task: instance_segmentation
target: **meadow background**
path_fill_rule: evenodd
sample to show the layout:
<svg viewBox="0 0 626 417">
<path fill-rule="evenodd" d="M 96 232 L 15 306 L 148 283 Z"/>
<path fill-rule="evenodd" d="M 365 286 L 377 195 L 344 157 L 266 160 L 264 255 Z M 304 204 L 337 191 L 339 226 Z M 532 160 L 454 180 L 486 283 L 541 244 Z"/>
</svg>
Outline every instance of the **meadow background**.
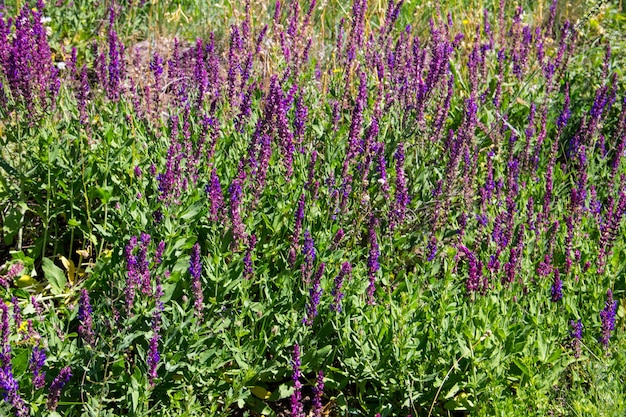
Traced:
<svg viewBox="0 0 626 417">
<path fill-rule="evenodd" d="M 419 2 L 414 0 L 222 1 L 6 1 L 0 5 L 0 289 L 0 414 L 22 416 L 395 416 L 626 415 L 626 245 L 623 222 L 626 206 L 626 83 L 626 14 L 620 1 L 481 1 Z"/>
</svg>

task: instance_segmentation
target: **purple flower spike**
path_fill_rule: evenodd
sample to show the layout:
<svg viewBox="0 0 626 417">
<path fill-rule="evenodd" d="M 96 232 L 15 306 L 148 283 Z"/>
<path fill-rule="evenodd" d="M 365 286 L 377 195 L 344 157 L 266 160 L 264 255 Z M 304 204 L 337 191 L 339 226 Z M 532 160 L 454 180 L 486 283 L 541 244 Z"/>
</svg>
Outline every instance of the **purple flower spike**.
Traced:
<svg viewBox="0 0 626 417">
<path fill-rule="evenodd" d="M 580 319 L 577 321 L 569 321 L 572 329 L 570 333 L 571 343 L 572 348 L 574 352 L 574 357 L 579 358 L 581 354 L 581 344 L 583 329 L 583 325 Z"/>
<path fill-rule="evenodd" d="M 205 190 L 209 198 L 211 206 L 210 211 L 210 220 L 215 221 L 219 220 L 219 217 L 224 205 L 222 191 L 219 178 L 216 169 L 212 170 L 210 183 L 207 185 Z"/>
<path fill-rule="evenodd" d="M 600 312 L 600 316 L 602 325 L 602 334 L 599 340 L 607 349 L 608 347 L 609 341 L 611 334 L 615 327 L 615 318 L 617 307 L 617 301 L 614 301 L 612 292 L 609 288 L 607 291 L 607 296 L 605 304 L 605 308 Z"/>
<path fill-rule="evenodd" d="M 312 402 L 313 403 L 312 412 L 313 417 L 322 417 L 322 407 L 323 409 L 322 399 L 324 388 L 324 376 L 323 371 L 319 371 L 317 376 L 315 388 L 314 386 L 313 391 L 314 396 Z"/>
<path fill-rule="evenodd" d="M 344 297 L 344 293 L 342 292 L 342 288 L 344 280 L 347 276 L 349 278 L 351 274 L 351 266 L 349 262 L 344 262 L 339 272 L 334 281 L 334 287 L 331 293 L 334 298 L 334 300 L 330 307 L 331 311 L 341 312 L 342 310 L 341 301 Z"/>
<path fill-rule="evenodd" d="M 314 277 L 311 288 L 309 292 L 310 298 L 309 302 L 306 308 L 307 312 L 307 316 L 303 319 L 303 323 L 308 326 L 312 326 L 314 318 L 317 316 L 318 312 L 317 308 L 319 304 L 322 292 L 321 285 L 321 278 L 323 275 L 325 268 L 325 263 L 320 263 Z"/>
<path fill-rule="evenodd" d="M 292 379 L 294 383 L 294 392 L 291 397 L 291 415 L 294 417 L 304 417 L 305 415 L 303 409 L 302 399 L 301 392 L 302 385 L 300 381 L 301 373 L 300 368 L 301 364 L 300 359 L 300 348 L 298 344 L 295 344 L 294 347 L 292 363 Z"/>
<path fill-rule="evenodd" d="M 45 372 L 42 372 L 42 369 L 45 363 L 46 359 L 45 349 L 35 346 L 33 349 L 30 361 L 29 362 L 29 367 L 33 375 L 33 384 L 36 389 L 42 389 L 45 385 Z"/>
<path fill-rule="evenodd" d="M 203 316 L 203 296 L 201 286 L 202 265 L 200 251 L 200 246 L 197 242 L 193 247 L 190 262 L 189 271 L 192 277 L 192 290 L 194 298 L 194 305 L 195 315 L 201 320 Z"/>
<path fill-rule="evenodd" d="M 368 261 L 368 267 L 369 285 L 367 290 L 368 304 L 372 305 L 375 304 L 374 294 L 375 290 L 376 274 L 380 267 L 379 261 L 380 251 L 377 239 L 377 236 L 375 228 L 378 222 L 374 216 L 372 216 L 370 221 L 368 237 L 370 246 Z"/>
<path fill-rule="evenodd" d="M 251 235 L 248 240 L 248 246 L 245 253 L 243 262 L 244 264 L 244 279 L 248 279 L 252 278 L 254 271 L 253 272 L 252 252 L 254 251 L 257 241 L 256 235 Z"/>
<path fill-rule="evenodd" d="M 553 284 L 551 288 L 551 299 L 553 302 L 557 302 L 561 300 L 563 296 L 562 291 L 562 282 L 560 278 L 559 268 L 555 268 L 554 271 L 554 280 Z"/>
<path fill-rule="evenodd" d="M 56 410 L 62 389 L 72 376 L 71 369 L 69 366 L 62 369 L 57 377 L 54 379 L 49 388 L 47 403 L 48 410 L 52 411 Z"/>
<path fill-rule="evenodd" d="M 310 278 L 313 269 L 313 265 L 316 257 L 314 242 L 310 234 L 309 230 L 306 230 L 304 234 L 304 243 L 303 248 L 304 262 L 302 265 L 302 273 L 304 282 L 308 285 Z"/>
<path fill-rule="evenodd" d="M 90 300 L 89 295 L 87 289 L 82 288 L 79 303 L 79 311 L 78 313 L 80 324 L 78 328 L 78 332 L 83 341 L 88 345 L 93 347 L 95 340 L 95 335 L 93 330 L 92 313 L 92 308 L 90 304 Z"/>
</svg>

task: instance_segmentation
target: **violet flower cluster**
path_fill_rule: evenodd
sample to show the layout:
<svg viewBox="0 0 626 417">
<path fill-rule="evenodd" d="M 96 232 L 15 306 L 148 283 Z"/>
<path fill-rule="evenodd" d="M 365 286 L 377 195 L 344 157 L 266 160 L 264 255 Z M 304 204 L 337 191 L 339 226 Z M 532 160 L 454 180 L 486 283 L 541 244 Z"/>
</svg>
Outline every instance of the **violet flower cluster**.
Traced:
<svg viewBox="0 0 626 417">
<path fill-rule="evenodd" d="M 93 347 L 95 342 L 95 336 L 93 328 L 93 321 L 92 314 L 93 312 L 89 296 L 87 289 L 83 288 L 81 291 L 79 302 L 79 310 L 78 314 L 80 323 L 78 329 L 79 337 L 88 345 Z"/>
<path fill-rule="evenodd" d="M 196 317 L 202 320 L 204 313 L 203 295 L 201 286 L 202 266 L 200 248 L 200 246 L 197 242 L 193 247 L 189 267 L 189 272 L 192 278 L 191 286 L 194 299 L 194 309 Z"/>
</svg>

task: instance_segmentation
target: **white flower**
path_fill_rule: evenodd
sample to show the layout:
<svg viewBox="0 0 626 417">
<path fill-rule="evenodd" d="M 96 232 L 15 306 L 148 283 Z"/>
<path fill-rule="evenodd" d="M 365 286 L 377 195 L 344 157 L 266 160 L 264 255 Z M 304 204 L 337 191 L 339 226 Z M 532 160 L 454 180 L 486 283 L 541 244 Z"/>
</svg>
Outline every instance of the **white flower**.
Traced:
<svg viewBox="0 0 626 417">
<path fill-rule="evenodd" d="M 66 68 L 66 63 L 64 62 L 57 62 L 56 65 L 59 70 L 65 70 Z"/>
</svg>

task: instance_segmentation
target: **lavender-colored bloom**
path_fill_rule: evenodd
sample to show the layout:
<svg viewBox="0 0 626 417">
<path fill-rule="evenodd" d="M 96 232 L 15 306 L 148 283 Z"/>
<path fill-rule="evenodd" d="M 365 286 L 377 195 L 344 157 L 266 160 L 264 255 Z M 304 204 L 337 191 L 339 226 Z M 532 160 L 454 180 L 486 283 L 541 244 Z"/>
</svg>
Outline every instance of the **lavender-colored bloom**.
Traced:
<svg viewBox="0 0 626 417">
<path fill-rule="evenodd" d="M 29 367 L 33 375 L 33 386 L 37 389 L 42 389 L 45 385 L 45 372 L 41 371 L 45 363 L 46 359 L 45 349 L 35 346 L 33 349 L 31 357 L 29 363 Z"/>
<path fill-rule="evenodd" d="M 217 221 L 224 204 L 222 191 L 219 178 L 215 168 L 212 170 L 210 183 L 207 185 L 205 190 L 209 198 L 211 206 L 210 209 L 210 221 Z"/>
<path fill-rule="evenodd" d="M 292 364 L 292 380 L 294 384 L 294 392 L 291 397 L 291 415 L 294 417 L 304 417 L 305 415 L 303 409 L 301 389 L 302 389 L 302 385 L 300 381 L 301 373 L 300 368 L 301 364 L 300 355 L 300 348 L 298 344 L 294 345 Z"/>
<path fill-rule="evenodd" d="M 324 376 L 323 371 L 319 371 L 317 376 L 316 383 L 313 389 L 312 412 L 313 417 L 322 417 L 322 407 L 323 409 L 322 399 L 324 388 Z"/>
<path fill-rule="evenodd" d="M 244 279 L 248 279 L 252 278 L 253 274 L 253 270 L 252 253 L 253 252 L 257 242 L 257 239 L 255 235 L 251 235 L 248 239 L 248 243 L 244 257 L 243 261 L 244 265 Z"/>
<path fill-rule="evenodd" d="M 428 262 L 432 262 L 435 258 L 438 250 L 437 244 L 437 240 L 435 236 L 432 236 L 427 246 L 426 250 L 427 256 L 427 260 Z"/>
<path fill-rule="evenodd" d="M 154 257 L 154 263 L 158 265 L 162 262 L 162 259 L 165 248 L 165 241 L 161 240 L 157 246 L 157 248 Z"/>
<path fill-rule="evenodd" d="M 350 277 L 352 269 L 349 262 L 344 262 L 341 267 L 340 271 L 334 280 L 334 286 L 331 292 L 334 298 L 333 303 L 331 303 L 330 308 L 331 311 L 341 312 L 342 310 L 341 301 L 345 295 L 342 291 L 343 282 L 346 277 Z"/>
<path fill-rule="evenodd" d="M 240 178 L 236 178 L 229 187 L 230 201 L 230 209 L 231 223 L 233 232 L 233 236 L 236 243 L 240 242 L 243 238 L 245 233 L 245 227 L 242 221 L 241 212 L 241 207 L 243 200 L 242 180 Z"/>
<path fill-rule="evenodd" d="M 11 350 L 9 342 L 10 329 L 9 326 L 9 310 L 5 303 L 0 303 L 0 308 L 2 312 L 0 327 L 0 336 L 2 344 L 0 347 L 0 389 L 2 390 L 5 401 L 14 407 L 16 416 L 21 417 L 25 417 L 29 415 L 28 409 L 24 403 L 19 393 L 19 385 L 13 374 L 11 360 Z"/>
<path fill-rule="evenodd" d="M 95 340 L 95 335 L 93 330 L 92 311 L 89 295 L 87 289 L 82 288 L 79 303 L 79 310 L 78 315 L 80 323 L 78 330 L 79 335 L 86 344 L 93 347 Z"/>
<path fill-rule="evenodd" d="M 155 332 L 151 338 L 149 344 L 149 349 L 147 361 L 148 369 L 148 377 L 150 385 L 154 387 L 154 381 L 158 376 L 157 372 L 158 364 L 160 360 L 160 354 L 158 348 L 159 339 L 160 339 L 158 332 Z"/>
<path fill-rule="evenodd" d="M 551 298 L 552 302 L 557 302 L 561 300 L 563 296 L 562 291 L 562 282 L 560 278 L 559 268 L 555 268 L 554 271 L 554 279 L 553 284 L 551 288 Z"/>
<path fill-rule="evenodd" d="M 314 242 L 308 229 L 304 232 L 304 243 L 302 251 L 304 257 L 304 261 L 302 265 L 302 271 L 303 281 L 308 284 L 309 282 L 313 267 L 316 257 Z"/>
<path fill-rule="evenodd" d="M 62 369 L 57 377 L 53 381 L 50 386 L 48 391 L 47 408 L 51 411 L 55 411 L 60 397 L 61 391 L 72 375 L 70 366 L 69 366 Z"/>
<path fill-rule="evenodd" d="M 333 238 L 333 242 L 332 244 L 334 248 L 338 247 L 342 240 L 345 234 L 343 228 L 339 228 L 341 229 L 338 229 Z"/>
<path fill-rule="evenodd" d="M 312 326 L 314 318 L 317 316 L 318 312 L 317 308 L 319 304 L 322 292 L 321 283 L 321 278 L 323 275 L 325 268 L 325 264 L 321 262 L 318 267 L 314 276 L 311 288 L 309 292 L 310 300 L 306 307 L 307 313 L 306 317 L 303 319 L 303 323 L 308 326 Z"/>
<path fill-rule="evenodd" d="M 300 235 L 302 227 L 302 223 L 304 218 L 305 198 L 305 195 L 306 194 L 302 193 L 299 200 L 295 216 L 295 220 L 294 231 L 292 235 L 292 242 L 296 242 L 300 239 Z"/>
<path fill-rule="evenodd" d="M 204 307 L 203 304 L 203 295 L 201 285 L 202 265 L 201 261 L 200 246 L 197 242 L 193 247 L 190 262 L 189 271 L 192 278 L 192 290 L 194 298 L 194 308 L 196 317 L 202 320 Z"/>
<path fill-rule="evenodd" d="M 369 285 L 367 289 L 368 304 L 372 305 L 375 304 L 374 294 L 375 292 L 376 274 L 380 268 L 379 260 L 380 252 L 375 228 L 378 223 L 375 217 L 372 215 L 369 226 L 368 237 L 370 248 L 368 258 L 368 269 Z"/>
<path fill-rule="evenodd" d="M 581 320 L 579 318 L 578 322 L 573 320 L 569 322 L 572 329 L 570 332 L 571 346 L 574 352 L 574 357 L 579 358 L 581 354 L 581 345 L 583 329 L 583 325 Z"/>
<path fill-rule="evenodd" d="M 609 288 L 607 291 L 607 295 L 605 304 L 605 308 L 600 312 L 600 316 L 602 325 L 602 333 L 599 339 L 599 341 L 608 349 L 609 340 L 611 336 L 611 332 L 615 329 L 615 318 L 618 302 L 614 301 L 612 292 Z"/>
<path fill-rule="evenodd" d="M 141 178 L 142 176 L 142 171 L 140 166 L 138 165 L 136 165 L 134 169 L 134 174 L 137 178 Z"/>
<path fill-rule="evenodd" d="M 480 291 L 486 291 L 487 285 L 483 276 L 483 266 L 482 262 L 478 260 L 473 252 L 463 245 L 458 246 L 460 252 L 467 258 L 468 264 L 468 277 L 466 281 L 466 289 L 469 294 Z"/>
<path fill-rule="evenodd" d="M 401 142 L 397 148 L 394 158 L 396 159 L 396 181 L 395 200 L 392 205 L 391 212 L 390 227 L 393 231 L 395 227 L 403 222 L 406 214 L 406 210 L 410 200 L 408 192 L 404 170 L 404 161 L 405 157 L 404 150 L 404 146 Z"/>
<path fill-rule="evenodd" d="M 21 311 L 18 298 L 14 296 L 13 298 L 12 296 L 11 302 L 13 305 L 13 317 L 15 325 L 19 327 L 22 321 Z"/>
</svg>

